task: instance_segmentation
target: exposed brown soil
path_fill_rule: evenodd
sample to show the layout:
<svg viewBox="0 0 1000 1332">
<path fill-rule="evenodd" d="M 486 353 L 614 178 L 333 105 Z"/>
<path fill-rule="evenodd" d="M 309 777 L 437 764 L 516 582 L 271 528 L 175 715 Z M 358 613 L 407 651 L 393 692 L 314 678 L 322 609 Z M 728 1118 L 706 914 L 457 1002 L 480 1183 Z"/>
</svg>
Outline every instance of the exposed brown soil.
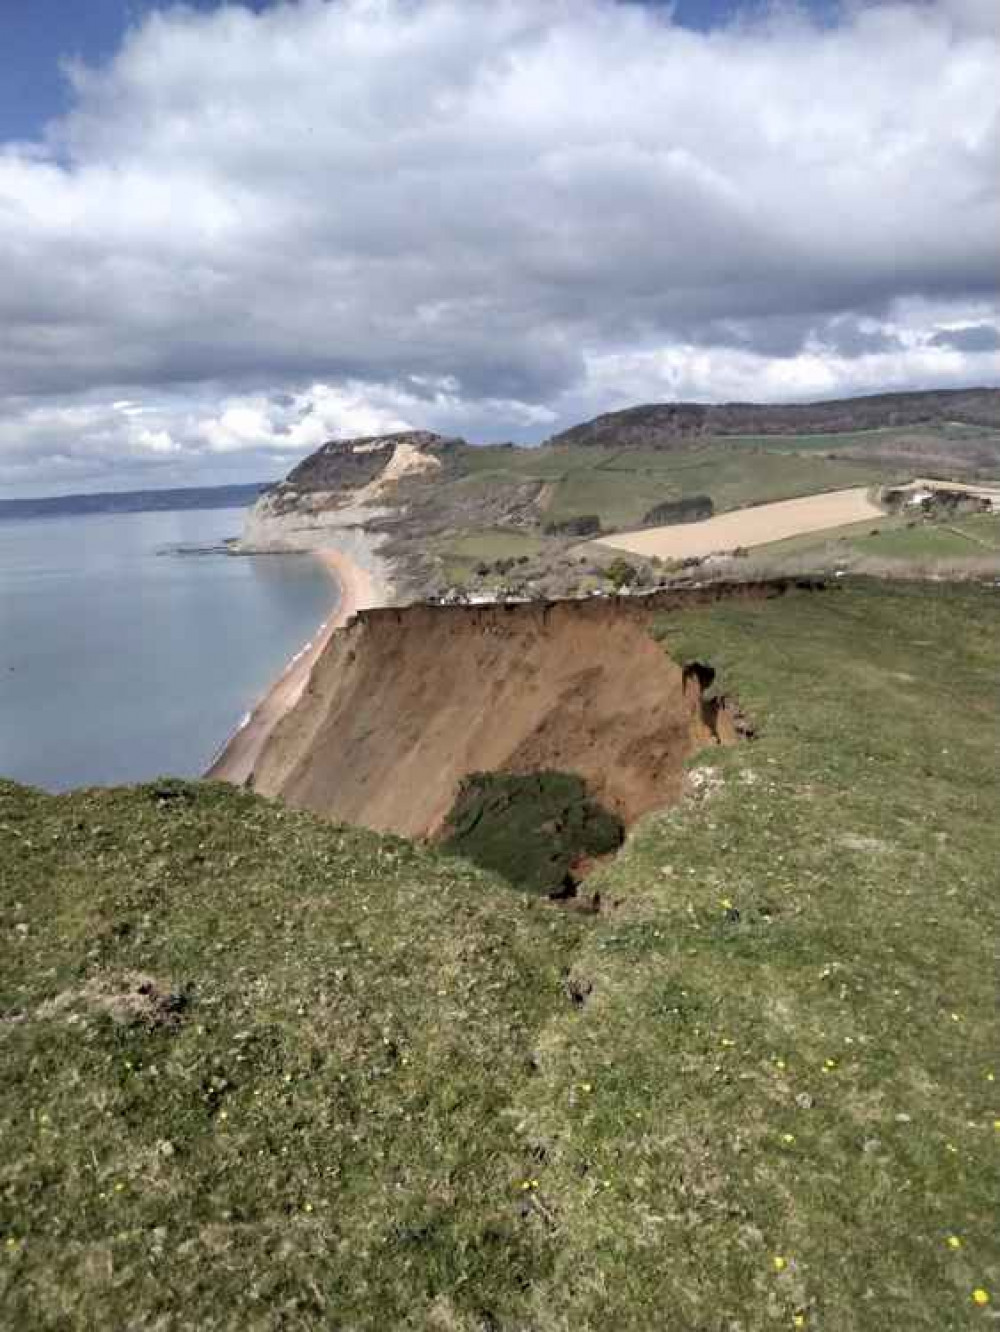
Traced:
<svg viewBox="0 0 1000 1332">
<path fill-rule="evenodd" d="M 361 607 L 371 605 L 377 597 L 371 577 L 356 564 L 338 551 L 328 549 L 314 552 L 338 580 L 339 596 L 335 611 L 320 628 L 314 639 L 293 658 L 282 674 L 256 706 L 244 724 L 232 735 L 205 774 L 207 778 L 242 784 L 248 780 L 267 740 L 278 721 L 300 698 L 313 668 L 333 633 L 345 624 Z"/>
<path fill-rule="evenodd" d="M 252 785 L 259 791 L 340 820 L 411 836 L 433 835 L 452 806 L 460 779 L 475 771 L 533 772 L 553 769 L 580 774 L 593 796 L 627 823 L 680 797 L 685 760 L 702 746 L 735 740 L 738 720 L 727 706 L 706 700 L 703 668 L 685 670 L 648 633 L 654 611 L 732 598 L 760 599 L 784 592 L 783 583 L 717 584 L 660 593 L 652 597 L 473 607 L 420 606 L 365 611 L 333 635 L 315 664 L 303 696 L 273 729 L 253 770 Z"/>
<path fill-rule="evenodd" d="M 63 991 L 40 1007 L 36 1016 L 46 1019 L 70 1016 L 82 1007 L 86 1010 L 106 1014 L 117 1024 L 125 1026 L 141 1025 L 150 1029 L 174 1029 L 180 1026 L 188 1001 L 181 991 L 171 989 L 155 978 L 142 973 L 128 971 L 120 974 L 94 977 L 77 991 Z"/>
</svg>

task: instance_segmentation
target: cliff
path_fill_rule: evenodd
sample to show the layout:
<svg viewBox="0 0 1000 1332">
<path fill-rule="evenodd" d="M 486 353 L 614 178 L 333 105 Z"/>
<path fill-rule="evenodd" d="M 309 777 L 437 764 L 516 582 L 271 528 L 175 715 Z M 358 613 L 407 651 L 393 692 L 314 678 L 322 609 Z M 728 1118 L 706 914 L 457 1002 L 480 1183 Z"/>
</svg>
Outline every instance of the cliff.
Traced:
<svg viewBox="0 0 1000 1332">
<path fill-rule="evenodd" d="M 655 611 L 711 604 L 720 600 L 769 598 L 785 591 L 784 584 L 736 584 L 684 589 L 641 598 L 475 607 L 420 606 L 364 612 L 333 636 L 314 666 L 306 691 L 270 734 L 252 774 L 253 789 L 335 819 L 412 836 L 434 835 L 451 806 L 461 779 L 477 771 L 536 772 L 556 770 L 577 773 L 597 800 L 628 823 L 680 796 L 685 761 L 702 746 L 734 741 L 740 722 L 726 701 L 711 696 L 712 670 L 673 660 L 648 632 Z"/>
<path fill-rule="evenodd" d="M 329 442 L 296 466 L 284 481 L 264 493 L 250 510 L 237 548 L 239 553 L 271 553 L 332 549 L 361 567 L 377 588 L 376 605 L 391 601 L 394 591 L 393 563 L 384 550 L 389 538 L 384 526 L 397 512 L 397 489 L 402 478 L 436 471 L 442 466 L 438 454 L 457 443 L 429 432 L 413 431 Z"/>
</svg>

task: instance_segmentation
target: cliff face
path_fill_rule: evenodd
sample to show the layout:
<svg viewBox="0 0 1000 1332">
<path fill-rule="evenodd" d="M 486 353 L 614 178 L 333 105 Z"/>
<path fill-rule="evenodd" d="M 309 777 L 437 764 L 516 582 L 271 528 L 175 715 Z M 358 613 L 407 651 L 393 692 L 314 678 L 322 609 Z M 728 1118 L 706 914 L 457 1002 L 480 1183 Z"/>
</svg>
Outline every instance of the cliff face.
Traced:
<svg viewBox="0 0 1000 1332">
<path fill-rule="evenodd" d="M 415 431 L 327 443 L 292 470 L 286 480 L 264 493 L 249 511 L 238 548 L 243 554 L 335 549 L 361 567 L 383 591 L 380 600 L 390 600 L 393 586 L 392 567 L 383 550 L 388 537 L 379 526 L 396 513 L 394 502 L 397 485 L 405 477 L 436 471 L 441 466 L 439 455 L 456 443 L 429 432 Z"/>
<path fill-rule="evenodd" d="M 705 696 L 712 672 L 674 661 L 648 633 L 653 610 L 731 597 L 760 598 L 781 592 L 780 584 L 698 588 L 636 599 L 473 607 L 416 606 L 365 612 L 332 638 L 316 664 L 304 695 L 272 732 L 252 776 L 254 789 L 333 818 L 415 837 L 437 832 L 464 776 L 477 771 L 535 772 L 553 769 L 579 774 L 595 798 L 627 822 L 680 796 L 685 760 L 703 746 L 733 741 L 738 725 L 726 703 Z"/>
</svg>

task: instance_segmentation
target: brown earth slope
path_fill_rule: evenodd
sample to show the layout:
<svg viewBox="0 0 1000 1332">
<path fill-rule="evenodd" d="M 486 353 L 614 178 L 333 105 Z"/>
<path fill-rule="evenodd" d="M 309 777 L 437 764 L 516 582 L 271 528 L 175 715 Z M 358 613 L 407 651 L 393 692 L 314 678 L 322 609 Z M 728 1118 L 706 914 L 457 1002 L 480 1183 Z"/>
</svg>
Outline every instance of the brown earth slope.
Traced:
<svg viewBox="0 0 1000 1332">
<path fill-rule="evenodd" d="M 460 779 L 474 771 L 528 772 L 555 769 L 580 774 L 595 797 L 628 822 L 679 797 L 685 760 L 703 746 L 735 739 L 735 723 L 727 707 L 704 697 L 712 673 L 675 662 L 648 632 L 653 610 L 732 597 L 765 597 L 784 590 L 779 583 L 694 588 L 643 598 L 466 607 L 417 606 L 362 612 L 348 627 L 334 634 L 314 667 L 307 689 L 267 740 L 251 779 L 256 790 L 343 821 L 412 836 L 433 835 L 452 805 Z"/>
</svg>

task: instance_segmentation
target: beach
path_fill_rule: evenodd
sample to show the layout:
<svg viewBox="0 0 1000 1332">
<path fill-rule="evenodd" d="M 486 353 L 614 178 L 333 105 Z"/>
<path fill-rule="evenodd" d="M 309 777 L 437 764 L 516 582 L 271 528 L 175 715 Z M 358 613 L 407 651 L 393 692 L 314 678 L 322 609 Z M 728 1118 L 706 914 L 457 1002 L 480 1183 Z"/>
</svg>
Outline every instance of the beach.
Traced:
<svg viewBox="0 0 1000 1332">
<path fill-rule="evenodd" d="M 325 566 L 338 585 L 339 593 L 336 607 L 314 637 L 295 654 L 278 678 L 252 710 L 244 724 L 232 735 L 205 774 L 206 778 L 241 785 L 247 781 L 267 740 L 275 726 L 298 701 L 306 687 L 313 667 L 325 648 L 332 634 L 360 610 L 384 603 L 383 591 L 369 573 L 339 551 L 325 549 L 312 552 Z"/>
</svg>

